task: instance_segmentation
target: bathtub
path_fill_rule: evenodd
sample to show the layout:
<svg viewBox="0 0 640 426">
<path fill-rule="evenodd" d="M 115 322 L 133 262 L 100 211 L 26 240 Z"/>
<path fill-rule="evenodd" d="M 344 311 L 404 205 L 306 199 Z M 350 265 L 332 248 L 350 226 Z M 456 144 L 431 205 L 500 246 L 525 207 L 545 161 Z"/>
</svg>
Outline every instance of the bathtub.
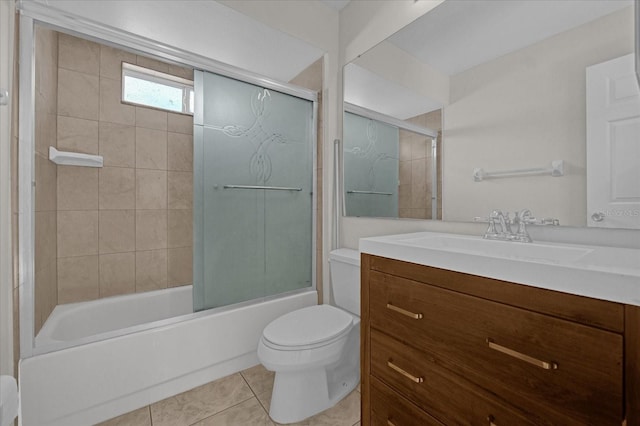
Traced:
<svg viewBox="0 0 640 426">
<path fill-rule="evenodd" d="M 148 293 L 114 297 L 56 307 L 36 338 L 35 356 L 19 361 L 22 426 L 84 426 L 98 423 L 195 387 L 258 364 L 256 348 L 263 329 L 270 321 L 288 312 L 317 303 L 317 292 L 313 289 L 255 302 L 195 313 L 191 313 L 191 286 Z M 168 317 L 187 312 L 178 318 Z"/>
</svg>

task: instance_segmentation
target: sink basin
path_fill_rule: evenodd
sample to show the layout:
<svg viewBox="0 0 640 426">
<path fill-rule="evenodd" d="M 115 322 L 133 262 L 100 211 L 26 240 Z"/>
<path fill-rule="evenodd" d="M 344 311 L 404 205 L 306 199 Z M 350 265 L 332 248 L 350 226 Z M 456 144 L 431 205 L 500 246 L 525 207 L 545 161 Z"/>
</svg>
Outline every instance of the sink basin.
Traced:
<svg viewBox="0 0 640 426">
<path fill-rule="evenodd" d="M 560 246 L 547 244 L 511 242 L 505 241 L 487 240 L 477 237 L 439 235 L 398 240 L 398 243 L 429 249 L 476 255 L 542 262 L 559 263 L 574 262 L 593 251 L 592 249 Z"/>
</svg>

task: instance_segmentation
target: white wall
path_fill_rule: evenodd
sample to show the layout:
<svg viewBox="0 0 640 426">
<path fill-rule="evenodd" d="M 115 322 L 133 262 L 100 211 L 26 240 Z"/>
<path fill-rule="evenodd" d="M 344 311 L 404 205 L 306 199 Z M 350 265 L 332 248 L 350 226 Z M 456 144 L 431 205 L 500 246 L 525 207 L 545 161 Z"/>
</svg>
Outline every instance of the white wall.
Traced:
<svg viewBox="0 0 640 426">
<path fill-rule="evenodd" d="M 511 212 L 529 207 L 537 217 L 557 217 L 562 225 L 586 226 L 586 94 L 585 67 L 633 52 L 633 9 L 629 7 L 451 77 L 451 102 L 444 112 L 443 216 L 445 220 L 467 221 L 476 216 L 484 216 L 497 207 Z M 474 182 L 471 176 L 474 168 L 483 168 L 488 171 L 541 167 L 561 159 L 565 160 L 565 177 L 533 176 Z"/>
<path fill-rule="evenodd" d="M 5 106 L 0 106 L 0 374 L 13 375 L 13 350 L 12 293 L 13 285 L 12 281 L 11 236 L 11 195 L 10 144 L 11 102 Z M 0 1 L 0 90 L 9 90 L 12 86 L 12 59 L 13 55 L 14 5 L 13 1 Z"/>
</svg>

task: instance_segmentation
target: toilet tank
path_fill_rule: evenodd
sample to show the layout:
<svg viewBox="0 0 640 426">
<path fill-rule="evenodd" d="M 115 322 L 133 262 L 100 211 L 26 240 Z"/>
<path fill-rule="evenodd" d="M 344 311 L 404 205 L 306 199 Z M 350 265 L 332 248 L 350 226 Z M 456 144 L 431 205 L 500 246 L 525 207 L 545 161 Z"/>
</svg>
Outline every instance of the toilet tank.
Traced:
<svg viewBox="0 0 640 426">
<path fill-rule="evenodd" d="M 329 255 L 332 291 L 336 306 L 348 311 L 360 317 L 360 253 L 356 250 L 342 248 L 331 251 Z"/>
</svg>

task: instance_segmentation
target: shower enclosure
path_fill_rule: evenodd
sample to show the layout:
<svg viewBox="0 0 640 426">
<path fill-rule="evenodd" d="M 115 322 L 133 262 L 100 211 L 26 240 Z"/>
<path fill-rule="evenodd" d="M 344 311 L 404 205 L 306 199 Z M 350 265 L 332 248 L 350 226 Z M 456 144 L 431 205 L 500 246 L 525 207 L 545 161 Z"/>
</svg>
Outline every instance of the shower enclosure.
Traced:
<svg viewBox="0 0 640 426">
<path fill-rule="evenodd" d="M 314 102 L 213 73 L 197 71 L 194 77 L 197 103 L 194 120 L 194 310 L 198 311 L 290 292 L 312 286 L 313 268 L 313 214 L 315 210 L 313 192 Z"/>
</svg>

